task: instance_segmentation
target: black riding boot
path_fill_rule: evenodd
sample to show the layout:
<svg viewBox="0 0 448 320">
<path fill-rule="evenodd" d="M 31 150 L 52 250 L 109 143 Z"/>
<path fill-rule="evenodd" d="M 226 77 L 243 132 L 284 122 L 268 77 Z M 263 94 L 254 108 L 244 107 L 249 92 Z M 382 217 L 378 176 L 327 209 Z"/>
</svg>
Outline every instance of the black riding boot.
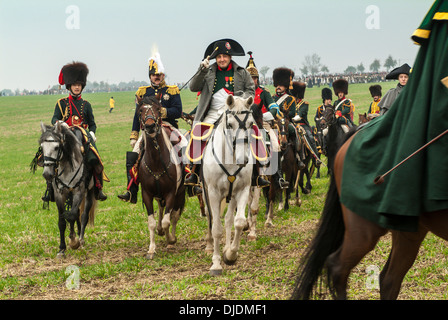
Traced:
<svg viewBox="0 0 448 320">
<path fill-rule="evenodd" d="M 95 196 L 96 200 L 104 201 L 107 199 L 107 195 L 103 193 L 103 176 L 102 171 L 100 174 L 94 173 L 95 183 Z"/>
<path fill-rule="evenodd" d="M 278 169 L 276 174 L 277 174 L 279 180 L 278 181 L 279 185 L 281 189 L 285 189 L 289 187 L 289 182 L 284 179 L 283 176 L 281 158 L 281 152 L 277 153 L 278 163 Z"/>
<path fill-rule="evenodd" d="M 186 175 L 184 183 L 186 185 L 199 186 L 199 174 L 201 166 L 200 164 L 193 164 L 191 171 Z"/>
<path fill-rule="evenodd" d="M 133 203 L 134 204 L 137 202 L 138 186 L 135 182 L 130 182 L 133 178 L 131 174 L 131 171 L 136 162 L 137 162 L 139 153 L 135 152 L 127 152 L 126 157 L 126 169 L 128 185 L 127 190 L 124 194 L 120 195 L 118 195 L 118 198 L 124 201 Z"/>
<path fill-rule="evenodd" d="M 264 179 L 262 175 L 259 175 L 259 169 L 260 165 L 258 161 L 256 161 L 256 162 L 253 166 L 252 181 L 251 186 L 256 186 L 262 188 L 266 187 L 270 185 L 270 183 L 268 180 Z"/>
</svg>

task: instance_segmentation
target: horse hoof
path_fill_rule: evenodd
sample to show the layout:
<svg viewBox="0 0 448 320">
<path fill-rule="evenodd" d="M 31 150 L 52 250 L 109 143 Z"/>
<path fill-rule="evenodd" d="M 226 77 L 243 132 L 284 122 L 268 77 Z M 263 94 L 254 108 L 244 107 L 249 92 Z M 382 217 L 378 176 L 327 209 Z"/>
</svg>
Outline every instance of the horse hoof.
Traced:
<svg viewBox="0 0 448 320">
<path fill-rule="evenodd" d="M 230 260 L 226 257 L 226 253 L 224 253 L 223 256 L 223 260 L 225 264 L 230 266 L 235 264 L 237 260 L 238 254 L 234 260 Z"/>
<path fill-rule="evenodd" d="M 86 240 L 82 239 L 80 241 L 79 239 L 80 246 L 84 246 L 85 245 L 85 241 Z"/>
<path fill-rule="evenodd" d="M 147 253 L 145 257 L 147 260 L 153 260 L 154 256 L 154 253 Z"/>
<path fill-rule="evenodd" d="M 207 253 L 213 253 L 214 249 L 213 250 L 213 246 L 206 246 L 205 251 Z"/>
<path fill-rule="evenodd" d="M 78 240 L 72 240 L 74 241 L 70 241 L 69 245 L 71 249 L 76 250 L 80 247 L 80 241 Z"/>
<path fill-rule="evenodd" d="M 271 222 L 266 222 L 265 225 L 265 227 L 274 227 L 274 224 Z"/>
<path fill-rule="evenodd" d="M 65 250 L 63 251 L 59 251 L 57 254 L 56 258 L 61 259 L 65 258 Z"/>
<path fill-rule="evenodd" d="M 210 276 L 218 276 L 222 275 L 222 269 L 218 269 L 216 270 L 210 270 L 209 272 Z"/>
<path fill-rule="evenodd" d="M 256 240 L 256 236 L 254 235 L 248 235 L 247 240 L 250 241 L 255 241 Z"/>
</svg>

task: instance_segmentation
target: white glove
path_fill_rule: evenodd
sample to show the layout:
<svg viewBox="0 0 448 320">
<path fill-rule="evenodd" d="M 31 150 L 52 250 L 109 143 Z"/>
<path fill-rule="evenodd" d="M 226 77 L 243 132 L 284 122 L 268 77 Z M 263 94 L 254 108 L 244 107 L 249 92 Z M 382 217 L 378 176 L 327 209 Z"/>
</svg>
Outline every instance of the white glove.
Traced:
<svg viewBox="0 0 448 320">
<path fill-rule="evenodd" d="M 130 139 L 130 144 L 133 149 L 134 147 L 137 142 L 137 140 L 135 139 Z"/>
<path fill-rule="evenodd" d="M 94 142 L 96 142 L 96 140 L 97 140 L 94 132 L 91 131 L 89 132 Z"/>
<path fill-rule="evenodd" d="M 301 119 L 302 118 L 298 115 L 297 115 L 291 119 L 295 122 L 299 122 Z"/>
<path fill-rule="evenodd" d="M 204 59 L 201 63 L 200 65 L 201 69 L 208 69 L 210 67 L 210 63 L 208 59 Z"/>
<path fill-rule="evenodd" d="M 66 122 L 59 120 L 58 119 L 59 124 L 63 127 L 64 127 L 68 129 L 69 127 L 69 126 Z"/>
</svg>

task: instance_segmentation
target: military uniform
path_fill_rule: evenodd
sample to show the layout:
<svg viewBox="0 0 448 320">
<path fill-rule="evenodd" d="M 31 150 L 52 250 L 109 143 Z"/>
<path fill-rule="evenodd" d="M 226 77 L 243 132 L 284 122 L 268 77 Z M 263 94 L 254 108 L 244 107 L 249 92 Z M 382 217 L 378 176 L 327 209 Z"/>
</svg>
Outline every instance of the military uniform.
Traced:
<svg viewBox="0 0 448 320">
<path fill-rule="evenodd" d="M 69 96 L 58 100 L 50 123 L 54 124 L 58 121 L 63 121 L 70 127 L 80 127 L 88 133 L 93 133 L 93 135 L 89 134 L 91 137 L 88 142 L 86 160 L 93 172 L 92 173 L 95 179 L 96 195 L 97 199 L 106 201 L 107 197 L 102 191 L 103 187 L 103 181 L 110 181 L 104 173 L 104 169 L 103 164 L 95 143 L 95 135 L 97 127 L 95 122 L 91 104 L 87 101 L 82 99 L 81 95 L 77 96 L 71 93 Z M 74 62 L 64 66 L 61 70 L 59 78 L 60 85 L 66 85 L 67 90 L 71 90 L 71 84 L 80 83 L 84 89 L 86 82 L 88 71 L 86 64 L 80 62 Z"/>
<path fill-rule="evenodd" d="M 163 79 L 158 86 L 152 85 L 139 87 L 135 94 L 138 100 L 152 96 L 159 96 L 162 107 L 161 110 L 162 121 L 172 126 L 172 130 L 177 130 L 178 126 L 177 119 L 181 117 L 182 113 L 182 104 L 180 96 L 180 91 L 178 87 L 174 85 L 167 85 Z M 126 169 L 128 182 L 127 187 L 128 191 L 121 195 L 118 195 L 118 198 L 127 202 L 136 203 L 137 201 L 138 185 L 137 172 L 134 166 L 137 162 L 140 151 L 140 146 L 143 135 L 139 137 L 141 127 L 139 113 L 139 106 L 137 102 L 134 114 L 130 138 L 133 151 L 126 153 Z M 164 74 L 164 69 L 158 51 L 149 60 L 149 69 L 148 73 L 151 81 L 151 75 L 157 75 Z"/>
<path fill-rule="evenodd" d="M 371 103 L 368 110 L 367 115 L 368 119 L 371 119 L 379 115 L 380 111 L 379 102 L 380 104 L 382 93 L 382 87 L 379 85 L 373 85 L 369 87 L 369 88 L 372 98 L 377 97 L 378 97 L 378 100 Z"/>
<path fill-rule="evenodd" d="M 336 117 L 338 118 L 338 123 L 342 125 L 347 125 L 349 128 L 354 126 L 353 120 L 354 106 L 351 100 L 345 97 L 346 94 L 348 94 L 348 82 L 344 79 L 339 79 L 333 82 L 333 88 L 336 96 L 338 96 L 339 91 L 340 92 L 344 93 L 344 97 L 335 101 L 334 105 Z"/>
</svg>

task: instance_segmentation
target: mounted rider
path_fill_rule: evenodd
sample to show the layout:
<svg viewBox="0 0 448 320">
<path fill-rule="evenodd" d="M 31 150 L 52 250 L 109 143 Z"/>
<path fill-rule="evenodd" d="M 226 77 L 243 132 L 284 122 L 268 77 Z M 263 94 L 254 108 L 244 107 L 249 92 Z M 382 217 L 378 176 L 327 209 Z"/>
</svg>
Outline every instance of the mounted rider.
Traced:
<svg viewBox="0 0 448 320">
<path fill-rule="evenodd" d="M 94 118 L 92 107 L 90 103 L 82 98 L 81 94 L 87 83 L 87 77 L 89 70 L 86 64 L 81 62 L 74 62 L 64 65 L 60 72 L 59 79 L 59 85 L 65 85 L 70 95 L 57 101 L 51 122 L 53 125 L 59 120 L 65 127 L 76 128 L 82 132 L 83 140 L 83 145 L 88 145 L 85 158 L 95 180 L 95 196 L 97 200 L 105 201 L 108 197 L 103 192 L 103 181 L 110 181 L 104 173 L 104 166 L 96 146 L 96 131 L 97 127 Z M 46 194 L 41 200 L 47 201 L 52 200 L 53 192 L 51 185 L 49 185 Z"/>
<path fill-rule="evenodd" d="M 382 93 L 382 89 L 381 85 L 373 85 L 369 87 L 369 90 L 373 99 L 371 103 L 367 112 L 367 119 L 370 120 L 380 115 L 380 109 L 379 104 L 381 101 Z"/>
<path fill-rule="evenodd" d="M 247 69 L 251 76 L 255 86 L 255 94 L 254 103 L 259 106 L 263 114 L 263 127 L 268 134 L 271 152 L 276 154 L 272 159 L 278 159 L 277 172 L 279 186 L 283 189 L 288 187 L 289 183 L 283 178 L 281 158 L 281 150 L 279 144 L 279 138 L 272 128 L 274 120 L 281 117 L 278 105 L 274 101 L 269 91 L 260 85 L 258 68 L 257 70 L 251 51 L 248 52 L 250 57 L 246 66 Z M 254 185 L 260 185 L 257 181 Z"/>
<path fill-rule="evenodd" d="M 318 132 L 318 134 L 322 133 L 322 149 L 326 151 L 326 136 L 328 132 L 328 128 L 323 128 L 322 122 L 324 113 L 327 107 L 332 107 L 332 93 L 331 89 L 327 88 L 323 88 L 321 92 L 322 104 L 317 108 L 316 113 L 314 118 L 316 127 Z"/>
<path fill-rule="evenodd" d="M 296 105 L 296 101 L 294 97 L 289 94 L 289 93 L 292 88 L 292 80 L 294 76 L 294 72 L 291 69 L 282 67 L 274 69 L 272 79 L 273 77 L 273 82 L 276 92 L 272 97 L 279 107 L 280 113 L 280 118 L 284 117 L 288 118 L 290 122 L 288 128 L 288 134 L 291 139 L 293 139 L 293 144 L 295 147 L 296 155 L 299 165 L 299 169 L 303 169 L 305 165 L 302 160 L 304 159 L 304 155 L 299 147 L 299 138 L 296 130 L 294 124 L 293 126 L 292 118 L 295 114 Z"/>
<path fill-rule="evenodd" d="M 196 109 L 191 134 L 190 142 L 187 148 L 186 155 L 193 164 L 191 172 L 186 176 L 185 183 L 187 185 L 199 186 L 199 176 L 202 154 L 208 139 L 211 135 L 214 126 L 224 111 L 226 98 L 230 95 L 239 96 L 243 98 L 247 98 L 255 95 L 255 86 L 248 71 L 243 67 L 239 66 L 232 58 L 234 56 L 244 56 L 245 52 L 241 45 L 236 41 L 231 39 L 221 39 L 210 44 L 207 48 L 204 54 L 204 60 L 202 61 L 196 74 L 191 81 L 189 87 L 192 92 L 200 92 L 200 96 L 199 103 Z M 257 179 L 261 186 L 270 183 L 261 178 Z M 209 59 L 216 59 L 216 62 L 210 65 Z"/>
<path fill-rule="evenodd" d="M 355 107 L 350 99 L 346 98 L 346 96 L 348 93 L 348 81 L 342 78 L 333 82 L 333 87 L 335 95 L 339 98 L 334 102 L 334 108 L 336 117 L 338 122 L 341 126 L 344 132 L 348 132 L 350 128 L 354 126 L 353 119 L 353 115 Z"/>
<path fill-rule="evenodd" d="M 296 81 L 292 81 L 292 87 L 293 87 L 290 91 L 291 95 L 295 98 L 296 102 L 296 106 L 295 111 L 293 116 L 292 109 L 289 114 L 293 122 L 298 126 L 304 129 L 305 133 L 304 137 L 306 142 L 307 146 L 316 162 L 316 166 L 319 166 L 321 162 L 318 156 L 318 152 L 315 140 L 308 121 L 308 117 L 309 103 L 304 100 L 304 96 L 306 88 L 306 84 L 302 82 Z"/>
<path fill-rule="evenodd" d="M 380 115 L 384 115 L 390 109 L 392 105 L 399 95 L 400 93 L 406 85 L 410 75 L 411 71 L 411 67 L 406 63 L 401 66 L 394 69 L 388 74 L 386 76 L 386 80 L 397 80 L 399 81 L 396 87 L 389 90 L 385 95 L 377 107 L 380 107 Z"/>
<path fill-rule="evenodd" d="M 127 190 L 124 194 L 118 195 L 118 198 L 124 201 L 133 203 L 137 203 L 138 185 L 138 180 L 137 171 L 135 165 L 139 157 L 143 134 L 139 136 L 140 131 L 139 102 L 145 97 L 155 96 L 160 97 L 160 101 L 162 106 L 161 110 L 161 114 L 164 126 L 169 128 L 171 132 L 170 138 L 173 145 L 181 141 L 181 147 L 186 144 L 182 135 L 177 131 L 178 126 L 177 119 L 181 117 L 182 113 L 182 105 L 179 88 L 175 85 L 167 85 L 165 81 L 165 69 L 162 63 L 159 52 L 154 52 L 149 59 L 148 76 L 149 74 L 150 85 L 140 87 L 135 94 L 136 98 L 136 105 L 130 138 L 130 144 L 134 151 L 126 152 L 126 170 L 128 183 Z"/>
</svg>

